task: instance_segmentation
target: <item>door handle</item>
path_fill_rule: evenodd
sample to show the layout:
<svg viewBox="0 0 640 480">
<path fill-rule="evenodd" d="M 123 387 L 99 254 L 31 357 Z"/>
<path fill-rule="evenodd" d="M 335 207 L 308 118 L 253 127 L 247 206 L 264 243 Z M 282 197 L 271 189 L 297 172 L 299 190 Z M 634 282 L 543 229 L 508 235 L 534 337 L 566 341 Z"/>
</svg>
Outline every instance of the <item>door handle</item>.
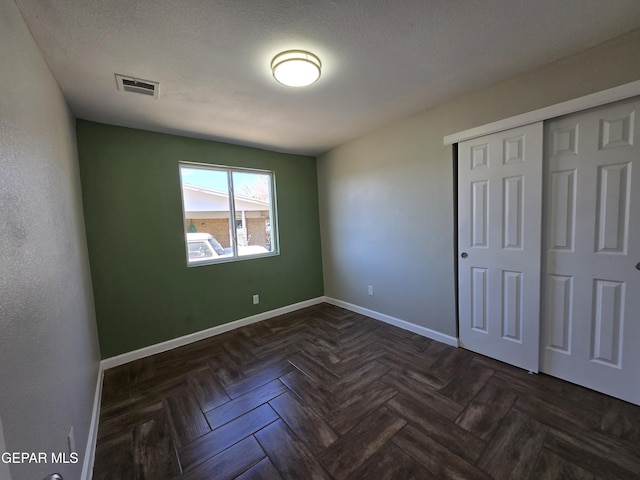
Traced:
<svg viewBox="0 0 640 480">
<path fill-rule="evenodd" d="M 640 270 L 640 262 L 636 264 L 635 268 L 638 270 Z"/>
<path fill-rule="evenodd" d="M 63 480 L 63 477 L 60 475 L 56 473 L 54 473 L 45 477 L 43 480 Z"/>
<path fill-rule="evenodd" d="M 462 258 L 465 259 L 468 257 L 468 253 L 466 252 L 462 252 L 461 255 Z"/>
</svg>

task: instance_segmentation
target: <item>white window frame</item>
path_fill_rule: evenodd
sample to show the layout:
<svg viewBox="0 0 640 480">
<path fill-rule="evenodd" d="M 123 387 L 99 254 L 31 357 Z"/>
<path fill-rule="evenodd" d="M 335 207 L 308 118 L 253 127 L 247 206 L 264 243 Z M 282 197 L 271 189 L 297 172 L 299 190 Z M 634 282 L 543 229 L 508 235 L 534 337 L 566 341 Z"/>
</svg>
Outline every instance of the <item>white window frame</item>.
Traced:
<svg viewBox="0 0 640 480">
<path fill-rule="evenodd" d="M 179 164 L 178 173 L 182 206 L 184 243 L 187 267 L 192 267 L 240 261 L 276 256 L 280 254 L 279 242 L 275 172 L 267 170 L 202 163 L 182 161 Z M 224 257 L 215 257 L 206 260 L 194 262 L 189 262 L 189 251 L 187 237 L 187 219 L 183 185 L 182 168 L 195 169 L 226 172 L 229 204 L 229 232 L 232 249 L 232 256 Z M 236 222 L 236 212 L 233 172 L 244 173 L 254 173 L 260 175 L 268 175 L 270 179 L 270 196 L 269 215 L 271 250 L 264 253 L 249 254 L 239 255 Z"/>
</svg>

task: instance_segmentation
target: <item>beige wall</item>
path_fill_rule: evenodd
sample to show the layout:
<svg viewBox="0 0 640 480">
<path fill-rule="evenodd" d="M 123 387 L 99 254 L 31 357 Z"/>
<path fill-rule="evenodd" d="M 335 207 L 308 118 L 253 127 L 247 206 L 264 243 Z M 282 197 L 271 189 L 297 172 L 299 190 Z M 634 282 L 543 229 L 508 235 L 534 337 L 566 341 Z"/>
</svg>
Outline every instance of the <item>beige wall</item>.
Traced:
<svg viewBox="0 0 640 480">
<path fill-rule="evenodd" d="M 396 122 L 324 154 L 318 158 L 318 173 L 325 295 L 450 335 L 456 335 L 455 311 L 452 148 L 443 146 L 443 137 L 449 134 L 640 79 L 640 32 L 633 32 L 578 55 L 556 62 L 523 75 L 464 96 L 435 108 Z M 367 285 L 374 285 L 375 297 L 367 296 Z"/>
<path fill-rule="evenodd" d="M 44 452 L 69 453 L 67 434 L 70 426 L 74 427 L 79 463 L 65 465 L 37 464 L 9 465 L 12 480 L 34 480 L 57 471 L 66 479 L 80 479 L 88 436 L 99 364 L 99 353 L 81 200 L 74 120 L 61 93 L 13 0 L 0 0 L 0 188 L 0 415 L 6 450 L 13 452 Z M 3 480 L 8 476 L 4 466 L 0 471 Z"/>
</svg>

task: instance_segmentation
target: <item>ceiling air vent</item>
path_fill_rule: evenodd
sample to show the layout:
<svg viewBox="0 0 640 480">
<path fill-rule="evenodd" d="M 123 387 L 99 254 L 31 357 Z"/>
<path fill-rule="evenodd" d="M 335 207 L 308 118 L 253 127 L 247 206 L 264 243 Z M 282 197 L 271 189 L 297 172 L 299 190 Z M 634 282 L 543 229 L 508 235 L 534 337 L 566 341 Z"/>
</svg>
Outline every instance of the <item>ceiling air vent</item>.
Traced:
<svg viewBox="0 0 640 480">
<path fill-rule="evenodd" d="M 159 83 L 157 82 L 121 75 L 119 74 L 115 74 L 119 91 L 141 94 L 158 98 L 159 87 Z"/>
</svg>

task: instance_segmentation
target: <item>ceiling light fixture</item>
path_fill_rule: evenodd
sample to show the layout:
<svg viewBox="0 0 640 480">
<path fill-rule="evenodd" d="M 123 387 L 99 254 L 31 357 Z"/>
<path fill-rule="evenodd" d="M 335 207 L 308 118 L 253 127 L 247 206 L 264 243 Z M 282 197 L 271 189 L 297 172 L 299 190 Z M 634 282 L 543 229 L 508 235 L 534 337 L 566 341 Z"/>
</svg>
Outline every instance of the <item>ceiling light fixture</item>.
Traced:
<svg viewBox="0 0 640 480">
<path fill-rule="evenodd" d="M 296 87 L 300 87 L 307 86 L 314 83 L 319 79 L 321 72 L 321 63 L 319 58 L 315 55 L 309 52 L 300 50 L 289 50 L 276 55 L 271 62 L 271 68 L 275 79 L 280 83 L 287 86 Z"/>
</svg>

